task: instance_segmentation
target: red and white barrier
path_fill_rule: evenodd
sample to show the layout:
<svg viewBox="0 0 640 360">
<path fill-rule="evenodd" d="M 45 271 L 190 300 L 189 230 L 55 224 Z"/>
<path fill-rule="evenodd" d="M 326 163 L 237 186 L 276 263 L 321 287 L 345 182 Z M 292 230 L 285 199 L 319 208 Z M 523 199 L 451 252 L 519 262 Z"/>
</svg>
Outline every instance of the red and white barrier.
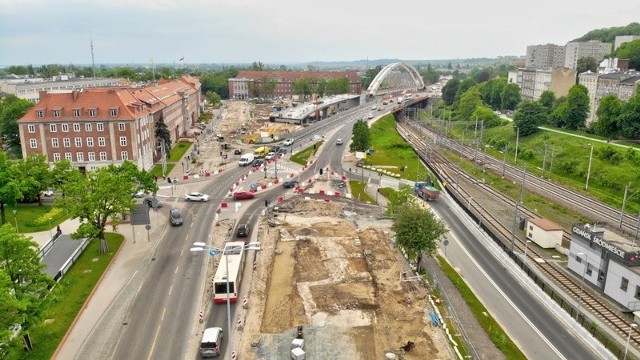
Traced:
<svg viewBox="0 0 640 360">
<path fill-rule="evenodd" d="M 238 319 L 237 326 L 238 330 L 242 330 L 244 326 L 244 323 L 242 319 Z"/>
<path fill-rule="evenodd" d="M 199 322 L 202 323 L 203 323 L 203 313 L 202 309 L 199 313 Z"/>
<path fill-rule="evenodd" d="M 242 305 L 244 309 L 247 309 L 248 307 L 248 300 L 246 296 L 244 297 L 243 298 Z"/>
<path fill-rule="evenodd" d="M 237 360 L 237 355 L 235 351 L 232 351 L 230 356 L 231 360 Z"/>
<path fill-rule="evenodd" d="M 189 179 L 189 175 L 185 175 L 187 174 L 183 175 L 183 180 L 188 180 Z"/>
</svg>

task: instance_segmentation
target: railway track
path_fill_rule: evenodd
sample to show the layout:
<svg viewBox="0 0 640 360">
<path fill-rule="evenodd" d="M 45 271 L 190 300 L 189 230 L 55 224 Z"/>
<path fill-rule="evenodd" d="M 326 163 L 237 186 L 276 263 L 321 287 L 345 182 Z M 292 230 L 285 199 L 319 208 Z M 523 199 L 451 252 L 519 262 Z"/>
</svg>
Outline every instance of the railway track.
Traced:
<svg viewBox="0 0 640 360">
<path fill-rule="evenodd" d="M 544 258 L 534 247 L 529 247 L 525 250 L 526 242 L 513 233 L 511 229 L 503 224 L 489 211 L 485 209 L 477 202 L 469 203 L 469 211 L 476 214 L 484 225 L 502 245 L 506 249 L 511 248 L 511 252 L 526 253 L 526 265 L 534 270 L 533 273 L 540 274 L 550 281 L 568 297 L 580 304 L 580 308 L 587 311 L 605 325 L 612 329 L 623 339 L 628 336 L 631 322 L 619 314 L 620 310 L 614 309 L 597 295 L 585 289 L 582 282 L 568 275 L 565 270 L 552 263 L 540 260 Z M 441 180 L 448 183 L 447 190 L 460 201 L 464 202 L 472 196 L 462 187 L 457 185 L 456 177 L 475 183 L 477 180 L 459 169 L 446 158 L 438 153 L 437 149 L 426 142 L 420 131 L 413 126 L 399 122 L 397 126 L 399 132 L 404 139 L 411 144 L 420 157 L 434 170 Z M 516 202 L 486 184 L 478 182 L 479 187 L 497 201 L 501 201 L 508 206 L 515 207 Z M 635 348 L 640 347 L 640 331 L 632 328 L 630 343 Z M 520 213 L 529 218 L 536 218 L 540 216 L 524 207 L 519 207 Z M 571 235 L 565 231 L 564 238 Z"/>
</svg>

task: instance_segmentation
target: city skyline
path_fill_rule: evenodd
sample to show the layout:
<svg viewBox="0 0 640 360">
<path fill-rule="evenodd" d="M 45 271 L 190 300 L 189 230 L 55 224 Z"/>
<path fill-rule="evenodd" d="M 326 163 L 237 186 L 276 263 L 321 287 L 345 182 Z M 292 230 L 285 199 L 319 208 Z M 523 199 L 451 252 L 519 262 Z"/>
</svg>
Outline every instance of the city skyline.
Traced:
<svg viewBox="0 0 640 360">
<path fill-rule="evenodd" d="M 92 37 L 96 64 L 120 64 L 173 63 L 193 64 L 200 63 L 250 63 L 257 61 L 267 64 L 294 64 L 298 63 L 387 59 L 424 60 L 483 58 L 525 55 L 527 45 L 553 43 L 562 45 L 594 29 L 629 25 L 640 12 L 640 4 L 621 0 L 614 0 L 596 11 L 582 10 L 597 6 L 595 2 L 579 2 L 575 0 L 564 2 L 539 1 L 534 8 L 520 8 L 505 0 L 497 0 L 490 6 L 466 0 L 452 6 L 411 1 L 400 4 L 357 0 L 346 3 L 330 0 L 320 3 L 296 3 L 280 0 L 265 2 L 251 0 L 240 2 L 193 0 L 118 0 L 91 3 L 81 0 L 63 0 L 55 2 L 0 0 L 0 66 L 35 64 L 91 64 L 90 41 Z"/>
</svg>

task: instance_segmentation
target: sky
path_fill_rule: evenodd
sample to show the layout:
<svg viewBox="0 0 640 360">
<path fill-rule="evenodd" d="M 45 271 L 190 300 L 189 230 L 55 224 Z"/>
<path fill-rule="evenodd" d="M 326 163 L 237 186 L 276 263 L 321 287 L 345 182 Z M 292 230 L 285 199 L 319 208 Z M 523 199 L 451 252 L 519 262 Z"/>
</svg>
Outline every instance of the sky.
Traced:
<svg viewBox="0 0 640 360">
<path fill-rule="evenodd" d="M 450 1 L 402 0 L 397 1 L 359 0 L 288 1 L 284 0 L 0 0 L 0 66 L 34 64 L 90 64 L 92 37 L 96 64 L 112 64 L 179 63 L 182 57 L 185 64 L 208 63 L 249 63 L 257 61 L 267 64 L 290 64 L 319 61 L 352 61 L 370 59 L 428 60 L 525 55 L 527 45 L 553 43 L 561 46 L 593 29 L 627 25 L 640 20 L 640 1 L 626 0 L 610 0 L 606 2 L 590 0 L 542 0 L 526 3 L 507 0 L 456 0 Z"/>
</svg>

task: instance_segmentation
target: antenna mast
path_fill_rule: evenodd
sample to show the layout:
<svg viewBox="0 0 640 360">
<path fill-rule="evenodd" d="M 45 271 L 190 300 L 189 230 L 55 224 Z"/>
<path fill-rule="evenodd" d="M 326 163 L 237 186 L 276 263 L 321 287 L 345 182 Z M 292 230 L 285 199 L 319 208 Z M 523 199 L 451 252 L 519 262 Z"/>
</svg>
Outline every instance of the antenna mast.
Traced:
<svg viewBox="0 0 640 360">
<path fill-rule="evenodd" d="M 94 50 L 92 37 L 92 33 L 90 31 L 90 41 L 91 55 L 92 61 L 93 77 L 95 80 L 96 76 L 95 60 L 94 55 Z"/>
</svg>

